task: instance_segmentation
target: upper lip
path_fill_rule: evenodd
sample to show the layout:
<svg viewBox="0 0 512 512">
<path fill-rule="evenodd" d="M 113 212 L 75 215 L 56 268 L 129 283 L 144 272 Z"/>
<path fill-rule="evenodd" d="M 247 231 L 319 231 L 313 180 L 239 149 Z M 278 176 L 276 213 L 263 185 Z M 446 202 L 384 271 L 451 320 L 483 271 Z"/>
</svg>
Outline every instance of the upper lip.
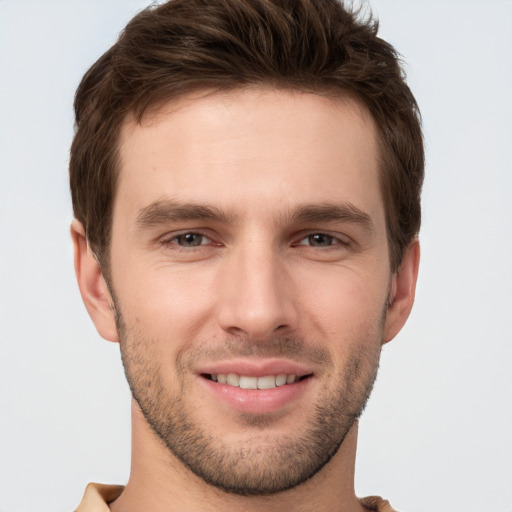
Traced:
<svg viewBox="0 0 512 512">
<path fill-rule="evenodd" d="M 281 374 L 294 375 L 301 377 L 313 373 L 312 369 L 306 365 L 287 359 L 264 359 L 260 360 L 254 359 L 232 359 L 206 363 L 200 366 L 196 370 L 198 374 L 203 374 L 212 375 L 233 373 L 239 375 L 257 377 L 261 377 L 271 375 L 277 375 Z"/>
</svg>

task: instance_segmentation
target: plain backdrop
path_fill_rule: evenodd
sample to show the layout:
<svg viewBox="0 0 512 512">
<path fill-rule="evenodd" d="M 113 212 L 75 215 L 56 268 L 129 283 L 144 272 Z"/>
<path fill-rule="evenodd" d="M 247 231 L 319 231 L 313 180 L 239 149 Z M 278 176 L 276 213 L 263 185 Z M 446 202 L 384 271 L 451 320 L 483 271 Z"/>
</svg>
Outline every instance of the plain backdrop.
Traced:
<svg viewBox="0 0 512 512">
<path fill-rule="evenodd" d="M 355 487 L 359 495 L 382 494 L 401 512 L 512 512 L 512 104 L 512 2 L 508 0 L 455 1 L 415 0 L 373 0 L 370 4 L 381 22 L 381 34 L 403 54 L 409 81 L 423 113 L 427 155 L 421 269 L 415 308 L 404 331 L 384 349 L 381 368 L 374 393 L 361 422 Z M 86 313 L 75 284 L 69 228 L 72 215 L 67 180 L 69 148 L 73 132 L 72 100 L 83 72 L 113 43 L 125 23 L 149 2 L 142 0 L 0 0 L 0 394 L 0 512 L 56 512 L 74 510 L 87 482 L 125 483 L 128 477 L 130 453 L 129 394 L 120 363 L 118 346 L 100 339 Z"/>
</svg>

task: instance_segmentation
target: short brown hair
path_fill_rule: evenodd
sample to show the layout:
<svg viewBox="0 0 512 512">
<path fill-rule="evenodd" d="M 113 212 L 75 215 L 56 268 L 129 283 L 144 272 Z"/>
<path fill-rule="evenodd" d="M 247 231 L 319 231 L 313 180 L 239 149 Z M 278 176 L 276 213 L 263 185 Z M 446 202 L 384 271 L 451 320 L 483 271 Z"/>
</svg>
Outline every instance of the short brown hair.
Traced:
<svg viewBox="0 0 512 512">
<path fill-rule="evenodd" d="M 381 157 L 380 183 L 386 210 L 387 231 L 392 271 L 398 270 L 404 250 L 418 233 L 421 219 L 420 195 L 424 171 L 424 155 L 419 111 L 415 100 L 407 85 L 398 55 L 391 45 L 377 37 L 378 23 L 370 16 L 365 19 L 336 0 L 171 0 L 164 4 L 147 8 L 131 20 L 116 42 L 86 73 L 77 90 L 75 101 L 76 131 L 71 149 L 70 178 L 74 214 L 83 225 L 92 248 L 104 267 L 108 267 L 108 260 L 113 206 L 119 169 L 117 146 L 120 130 L 128 114 L 133 114 L 139 122 L 147 110 L 197 89 L 231 89 L 260 84 L 302 91 L 336 95 L 347 94 L 356 98 L 369 110 L 378 128 Z"/>
</svg>

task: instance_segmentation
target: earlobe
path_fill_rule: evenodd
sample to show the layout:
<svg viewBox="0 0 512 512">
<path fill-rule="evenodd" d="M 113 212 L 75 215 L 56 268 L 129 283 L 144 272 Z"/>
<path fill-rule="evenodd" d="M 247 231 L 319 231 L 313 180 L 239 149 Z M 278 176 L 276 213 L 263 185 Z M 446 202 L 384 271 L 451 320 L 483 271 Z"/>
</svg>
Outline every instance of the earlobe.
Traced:
<svg viewBox="0 0 512 512">
<path fill-rule="evenodd" d="M 104 339 L 114 342 L 119 342 L 118 337 L 115 320 L 115 314 L 113 302 L 100 266 L 95 255 L 88 244 L 83 226 L 76 218 L 71 225 L 71 234 L 74 250 L 74 259 L 75 273 L 82 298 L 86 308 L 98 332 Z"/>
<path fill-rule="evenodd" d="M 408 318 L 414 302 L 416 285 L 418 274 L 420 255 L 420 248 L 418 240 L 416 238 L 409 246 L 404 253 L 403 259 L 398 271 L 393 275 L 388 300 L 388 307 L 385 326 L 383 343 L 387 343 L 395 337 L 402 328 Z"/>
</svg>

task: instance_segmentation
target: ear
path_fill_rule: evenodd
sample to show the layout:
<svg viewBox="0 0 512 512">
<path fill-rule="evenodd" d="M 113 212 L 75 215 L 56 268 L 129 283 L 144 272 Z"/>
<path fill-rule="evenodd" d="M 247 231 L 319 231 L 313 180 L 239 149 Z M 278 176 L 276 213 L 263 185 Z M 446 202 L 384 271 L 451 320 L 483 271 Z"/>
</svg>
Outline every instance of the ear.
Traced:
<svg viewBox="0 0 512 512">
<path fill-rule="evenodd" d="M 402 328 L 408 318 L 414 302 L 416 285 L 418 274 L 420 255 L 420 248 L 418 240 L 416 238 L 406 250 L 403 257 L 402 262 L 397 272 L 393 275 L 390 290 L 388 301 L 388 308 L 385 325 L 383 343 L 387 343 L 395 337 Z"/>
<path fill-rule="evenodd" d="M 87 241 L 84 228 L 80 222 L 75 219 L 71 225 L 71 233 L 74 249 L 74 263 L 76 276 L 81 295 L 86 308 L 98 332 L 104 339 L 114 342 L 119 342 L 115 321 L 114 304 L 99 264 Z"/>
</svg>

